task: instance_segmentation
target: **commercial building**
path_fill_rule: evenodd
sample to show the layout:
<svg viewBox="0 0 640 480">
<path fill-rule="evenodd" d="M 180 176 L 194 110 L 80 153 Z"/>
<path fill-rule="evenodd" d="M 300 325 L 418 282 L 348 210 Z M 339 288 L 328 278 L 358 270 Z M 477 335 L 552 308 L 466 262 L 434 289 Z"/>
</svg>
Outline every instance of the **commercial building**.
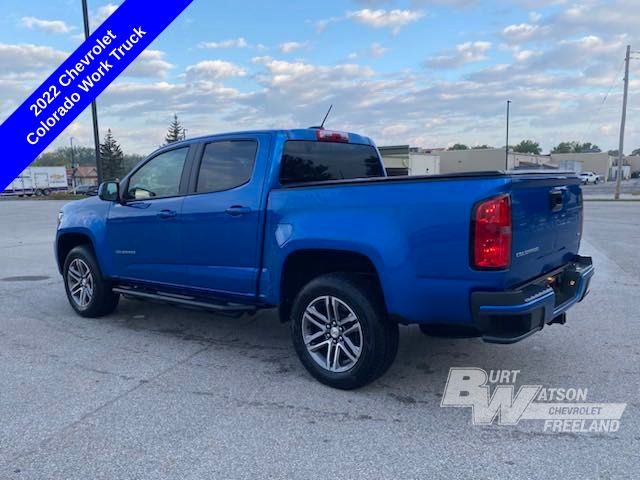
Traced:
<svg viewBox="0 0 640 480">
<path fill-rule="evenodd" d="M 504 149 L 480 149 L 447 151 L 443 148 L 417 148 L 406 145 L 379 147 L 388 175 L 420 175 L 441 174 L 478 171 L 493 171 L 504 170 L 505 166 L 509 169 L 525 169 L 556 168 L 558 167 L 550 162 L 550 156 L 525 154 L 509 152 L 508 159 Z"/>
<path fill-rule="evenodd" d="M 378 147 L 384 162 L 387 174 L 391 176 L 420 175 L 430 175 L 440 173 L 440 161 L 439 154 L 445 148 L 429 149 L 415 148 L 408 145 Z"/>
<path fill-rule="evenodd" d="M 418 148 L 407 145 L 379 147 L 388 175 L 425 175 L 483 171 L 534 169 L 557 169 L 576 172 L 595 172 L 604 181 L 615 180 L 617 173 L 617 159 L 605 152 L 540 155 L 511 152 L 506 154 L 504 149 L 487 149 L 447 150 L 443 148 Z M 629 156 L 624 158 L 622 179 L 628 179 L 633 172 L 640 172 L 640 156 Z"/>
<path fill-rule="evenodd" d="M 472 149 L 468 150 L 462 150 L 444 151 L 439 153 L 440 159 L 440 173 L 451 173 L 475 171 L 489 171 L 523 169 L 529 169 L 558 168 L 552 162 L 550 157 L 545 155 L 540 155 L 517 153 L 510 151 L 507 155 L 504 149 Z"/>
</svg>

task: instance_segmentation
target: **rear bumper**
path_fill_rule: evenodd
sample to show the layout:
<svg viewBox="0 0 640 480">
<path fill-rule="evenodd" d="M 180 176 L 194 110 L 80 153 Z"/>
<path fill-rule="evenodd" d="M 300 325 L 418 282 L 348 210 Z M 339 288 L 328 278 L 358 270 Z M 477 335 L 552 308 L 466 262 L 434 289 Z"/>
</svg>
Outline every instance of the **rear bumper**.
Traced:
<svg viewBox="0 0 640 480">
<path fill-rule="evenodd" d="M 590 257 L 577 256 L 575 260 L 552 272 L 536 279 L 514 290 L 499 292 L 472 292 L 471 301 L 474 324 L 485 341 L 493 343 L 513 343 L 521 340 L 542 329 L 548 323 L 564 323 L 566 311 L 585 297 L 588 292 L 590 281 L 594 273 L 594 268 Z"/>
</svg>

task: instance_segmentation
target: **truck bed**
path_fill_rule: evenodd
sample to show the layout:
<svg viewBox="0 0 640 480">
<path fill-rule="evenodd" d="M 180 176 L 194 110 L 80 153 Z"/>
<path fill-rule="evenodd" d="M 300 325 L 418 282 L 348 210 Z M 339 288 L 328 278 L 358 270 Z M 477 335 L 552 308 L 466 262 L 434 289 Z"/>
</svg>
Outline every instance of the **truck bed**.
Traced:
<svg viewBox="0 0 640 480">
<path fill-rule="evenodd" d="M 443 175 L 336 180 L 287 185 L 271 191 L 268 201 L 265 240 L 264 269 L 261 278 L 261 290 L 264 301 L 274 301 L 278 294 L 278 273 L 282 267 L 278 262 L 291 251 L 304 248 L 307 242 L 317 248 L 357 251 L 372 260 L 379 274 L 389 311 L 402 321 L 424 323 L 463 323 L 471 321 L 470 298 L 472 291 L 497 291 L 514 288 L 567 263 L 578 254 L 581 231 L 581 195 L 579 179 L 572 173 L 553 171 L 528 171 L 458 173 Z M 471 218 L 477 202 L 502 194 L 511 195 L 513 221 L 513 238 L 510 268 L 498 271 L 483 271 L 472 268 L 470 258 Z M 550 194 L 556 189 L 562 198 L 563 208 L 556 212 L 550 209 Z M 294 226 L 290 235 L 283 243 L 280 235 L 285 225 Z"/>
</svg>

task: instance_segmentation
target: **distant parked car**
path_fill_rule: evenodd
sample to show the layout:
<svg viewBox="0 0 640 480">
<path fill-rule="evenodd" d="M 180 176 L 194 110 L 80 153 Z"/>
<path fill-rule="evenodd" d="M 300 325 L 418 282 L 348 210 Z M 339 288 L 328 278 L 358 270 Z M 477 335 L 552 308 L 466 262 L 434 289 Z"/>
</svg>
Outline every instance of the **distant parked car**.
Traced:
<svg viewBox="0 0 640 480">
<path fill-rule="evenodd" d="M 579 174 L 582 184 L 598 184 L 600 180 L 600 176 L 596 174 L 593 172 L 583 172 Z"/>
<path fill-rule="evenodd" d="M 95 196 L 97 195 L 98 191 L 98 186 L 96 185 L 81 185 L 76 187 L 76 192 L 78 195 Z"/>
</svg>

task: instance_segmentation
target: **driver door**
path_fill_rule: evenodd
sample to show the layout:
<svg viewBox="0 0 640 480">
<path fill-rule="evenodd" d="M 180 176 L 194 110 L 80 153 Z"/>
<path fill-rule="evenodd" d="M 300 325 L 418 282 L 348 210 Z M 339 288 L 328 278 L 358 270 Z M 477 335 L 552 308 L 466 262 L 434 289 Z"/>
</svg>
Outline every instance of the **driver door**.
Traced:
<svg viewBox="0 0 640 480">
<path fill-rule="evenodd" d="M 190 146 L 184 146 L 161 153 L 151 158 L 129 176 L 123 185 L 124 203 L 116 203 L 111 206 L 107 223 L 107 236 L 112 256 L 115 276 L 119 278 L 137 281 L 159 283 L 171 283 L 172 276 L 181 262 L 181 237 L 179 223 L 186 186 L 186 167 Z"/>
</svg>

